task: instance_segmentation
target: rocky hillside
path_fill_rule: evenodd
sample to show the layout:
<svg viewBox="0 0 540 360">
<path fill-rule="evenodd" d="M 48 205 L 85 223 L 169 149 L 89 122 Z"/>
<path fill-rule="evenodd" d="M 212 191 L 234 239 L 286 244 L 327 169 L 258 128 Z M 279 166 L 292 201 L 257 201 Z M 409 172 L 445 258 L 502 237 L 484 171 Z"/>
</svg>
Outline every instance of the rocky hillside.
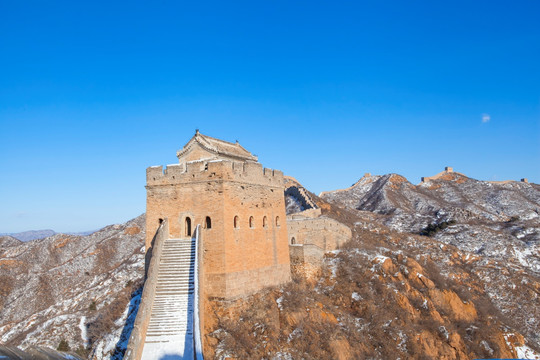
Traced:
<svg viewBox="0 0 540 360">
<path fill-rule="evenodd" d="M 539 348 L 534 329 L 538 326 L 538 296 L 540 289 L 538 278 L 514 268 L 506 268 L 505 263 L 486 259 L 451 245 L 446 245 L 433 238 L 393 230 L 380 223 L 377 215 L 366 211 L 352 211 L 318 200 L 324 214 L 349 224 L 353 229 L 353 240 L 341 249 L 328 254 L 317 281 L 309 282 L 296 275 L 292 283 L 280 288 L 273 288 L 249 298 L 231 302 L 211 302 L 206 312 L 215 314 L 214 321 L 206 323 L 206 358 L 319 359 L 323 358 L 344 359 L 372 358 L 377 359 L 461 359 L 484 358 L 540 358 Z M 499 294 L 501 303 L 493 302 L 493 294 Z M 501 279 L 496 279 L 503 271 Z"/>
<path fill-rule="evenodd" d="M 476 180 L 451 171 L 438 179 L 415 185 L 411 184 L 406 178 L 396 174 L 377 176 L 365 175 L 349 189 L 326 192 L 320 195 L 326 200 L 352 209 L 369 211 L 390 216 L 386 220 L 387 225 L 398 230 L 419 231 L 430 223 L 452 219 L 461 223 L 473 222 L 490 224 L 494 223 L 519 222 L 525 227 L 537 227 L 540 223 L 540 185 L 520 182 L 496 183 Z M 538 239 L 540 232 L 535 230 L 522 235 L 528 239 Z"/>
<path fill-rule="evenodd" d="M 33 346 L 41 346 L 56 349 L 61 343 L 84 357 L 100 359 L 115 352 L 120 359 L 125 348 L 128 330 L 125 326 L 133 317 L 140 294 L 140 286 L 144 270 L 144 215 L 123 224 L 108 226 L 88 236 L 57 234 L 47 238 L 24 243 L 11 237 L 0 237 L 0 344 L 19 347 L 23 349 Z"/>
<path fill-rule="evenodd" d="M 480 284 L 493 304 L 502 314 L 516 321 L 516 325 L 537 347 L 540 343 L 539 281 L 540 273 L 540 185 L 519 182 L 497 183 L 475 180 L 458 173 L 447 173 L 440 177 L 415 186 L 399 175 L 365 176 L 350 188 L 321 194 L 323 198 L 331 203 L 351 210 L 358 215 L 370 216 L 373 222 L 384 225 L 403 234 L 425 234 L 441 246 L 451 246 L 464 254 L 470 273 L 482 280 Z M 409 246 L 409 241 L 397 246 Z M 450 273 L 454 270 L 450 267 L 446 270 Z M 366 225 L 361 223 L 356 226 Z"/>
<path fill-rule="evenodd" d="M 381 176 L 365 176 L 349 189 L 323 193 L 322 197 L 331 203 L 351 209 L 372 212 L 378 215 L 377 220 L 393 229 L 404 232 L 421 233 L 432 236 L 443 243 L 454 245 L 461 249 L 475 254 L 503 260 L 513 261 L 533 272 L 540 273 L 540 185 L 519 182 L 497 183 L 476 180 L 457 173 L 448 173 L 439 178 L 415 186 L 400 175 L 392 174 Z"/>
</svg>

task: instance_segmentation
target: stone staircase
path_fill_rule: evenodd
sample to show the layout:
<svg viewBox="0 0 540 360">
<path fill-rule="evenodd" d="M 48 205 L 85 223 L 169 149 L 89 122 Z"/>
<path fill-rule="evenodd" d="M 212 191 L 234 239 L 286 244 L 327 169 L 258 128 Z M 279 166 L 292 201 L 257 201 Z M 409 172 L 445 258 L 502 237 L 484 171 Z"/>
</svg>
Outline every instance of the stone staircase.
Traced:
<svg viewBox="0 0 540 360">
<path fill-rule="evenodd" d="M 293 183 L 285 187 L 285 195 L 291 195 L 297 198 L 301 203 L 304 210 L 313 209 L 317 209 L 318 207 L 311 197 L 305 189 L 305 188 L 299 185 Z"/>
<path fill-rule="evenodd" d="M 142 359 L 194 359 L 193 340 L 193 317 L 194 285 L 195 243 L 190 237 L 181 239 L 169 239 L 165 240 L 159 266 L 156 288 L 142 356 Z"/>
</svg>

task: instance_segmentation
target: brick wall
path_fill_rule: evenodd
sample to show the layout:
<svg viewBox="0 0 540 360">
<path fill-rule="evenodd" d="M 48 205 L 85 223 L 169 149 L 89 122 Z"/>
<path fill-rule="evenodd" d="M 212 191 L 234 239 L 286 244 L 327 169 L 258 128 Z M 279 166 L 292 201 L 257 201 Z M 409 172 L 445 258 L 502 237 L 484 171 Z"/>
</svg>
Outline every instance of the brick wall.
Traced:
<svg viewBox="0 0 540 360">
<path fill-rule="evenodd" d="M 151 234 L 158 228 L 160 219 L 169 219 L 170 237 L 185 237 L 187 233 L 186 217 L 190 219 L 192 232 L 198 223 L 203 226 L 204 247 L 203 254 L 205 295 L 215 298 L 234 298 L 253 293 L 267 286 L 277 285 L 290 280 L 290 265 L 285 208 L 283 192 L 283 174 L 279 171 L 264 168 L 258 163 L 241 163 L 221 160 L 215 162 L 187 164 L 185 169 L 178 165 L 168 165 L 164 173 L 161 167 L 152 167 L 147 169 L 147 235 L 146 244 L 148 249 Z M 211 221 L 211 228 L 205 228 L 207 216 Z M 233 221 L 237 215 L 238 219 L 236 229 Z"/>
</svg>

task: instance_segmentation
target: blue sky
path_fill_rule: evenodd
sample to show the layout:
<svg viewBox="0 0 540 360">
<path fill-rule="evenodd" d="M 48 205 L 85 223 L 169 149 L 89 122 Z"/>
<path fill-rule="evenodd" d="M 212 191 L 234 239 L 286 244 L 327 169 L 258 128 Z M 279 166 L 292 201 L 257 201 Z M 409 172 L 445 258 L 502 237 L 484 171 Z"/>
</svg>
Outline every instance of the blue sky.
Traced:
<svg viewBox="0 0 540 360">
<path fill-rule="evenodd" d="M 165 1 L 145 2 L 12 2 L 0 1 L 0 233 L 46 228 L 58 231 L 83 231 L 125 221 L 145 211 L 145 169 L 149 166 L 176 162 L 175 152 L 189 140 L 197 127 L 205 134 L 240 143 L 257 156 L 263 165 L 285 171 L 314 192 L 348 187 L 366 172 L 375 174 L 400 173 L 416 184 L 421 177 L 435 174 L 447 166 L 480 180 L 528 179 L 539 184 L 540 180 L 540 1 L 457 1 L 449 3 L 427 1 L 319 2 L 308 1 L 182 2 Z"/>
</svg>

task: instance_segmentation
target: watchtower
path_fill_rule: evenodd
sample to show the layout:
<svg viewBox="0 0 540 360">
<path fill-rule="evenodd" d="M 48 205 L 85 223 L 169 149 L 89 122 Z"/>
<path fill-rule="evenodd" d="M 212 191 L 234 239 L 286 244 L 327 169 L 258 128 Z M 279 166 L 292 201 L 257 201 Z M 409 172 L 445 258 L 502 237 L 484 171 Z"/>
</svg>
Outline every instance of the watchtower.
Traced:
<svg viewBox="0 0 540 360">
<path fill-rule="evenodd" d="M 202 226 L 204 289 L 206 295 L 212 298 L 230 299 L 253 293 L 267 286 L 277 285 L 290 280 L 290 265 L 284 195 L 284 181 L 282 171 L 263 168 L 256 157 L 238 143 L 232 143 L 206 136 L 198 131 L 178 153 L 179 164 L 168 165 L 164 171 L 161 165 L 147 168 L 146 250 L 150 249 L 152 238 L 162 219 L 168 218 L 170 238 L 190 237 L 197 223 Z"/>
</svg>

